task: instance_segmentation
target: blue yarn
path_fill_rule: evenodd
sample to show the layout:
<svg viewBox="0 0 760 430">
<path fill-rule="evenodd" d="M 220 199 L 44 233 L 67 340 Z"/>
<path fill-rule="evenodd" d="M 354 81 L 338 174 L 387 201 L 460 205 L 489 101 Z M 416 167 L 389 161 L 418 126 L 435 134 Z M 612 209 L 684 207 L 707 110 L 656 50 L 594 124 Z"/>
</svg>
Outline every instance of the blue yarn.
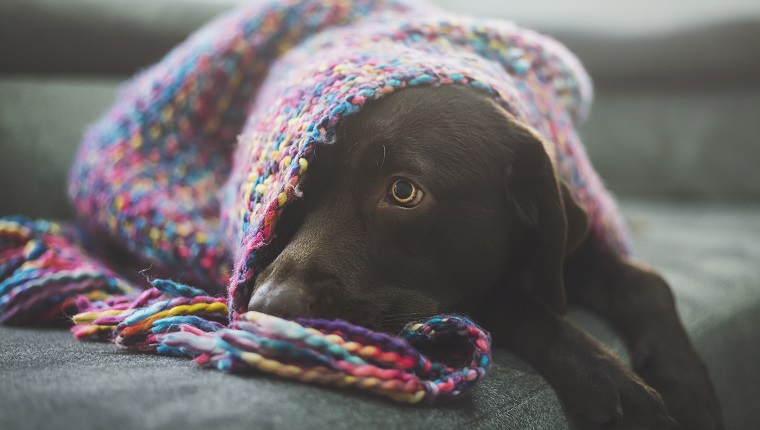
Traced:
<svg viewBox="0 0 760 430">
<path fill-rule="evenodd" d="M 170 280 L 162 279 L 154 279 L 149 282 L 157 289 L 163 293 L 175 297 L 185 297 L 189 298 L 203 296 L 207 296 L 206 292 L 198 288 L 193 287 Z"/>
<path fill-rule="evenodd" d="M 153 322 L 153 327 L 150 329 L 151 333 L 163 333 L 171 331 L 171 327 L 178 327 L 183 324 L 195 327 L 205 332 L 215 332 L 225 327 L 222 324 L 204 319 L 195 315 L 181 315 L 163 318 Z"/>
</svg>

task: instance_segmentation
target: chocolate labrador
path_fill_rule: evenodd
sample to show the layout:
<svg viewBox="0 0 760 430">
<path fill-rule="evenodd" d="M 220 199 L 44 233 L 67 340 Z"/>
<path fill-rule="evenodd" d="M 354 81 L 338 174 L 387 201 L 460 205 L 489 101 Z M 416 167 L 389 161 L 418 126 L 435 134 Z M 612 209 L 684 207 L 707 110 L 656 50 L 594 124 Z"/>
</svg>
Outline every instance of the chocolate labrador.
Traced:
<svg viewBox="0 0 760 430">
<path fill-rule="evenodd" d="M 644 265 L 606 252 L 587 235 L 588 217 L 556 174 L 542 140 L 489 98 L 463 86 L 406 89 L 371 104 L 339 127 L 337 144 L 319 149 L 307 180 L 305 197 L 284 213 L 277 235 L 285 238 L 257 280 L 249 308 L 286 317 L 340 318 L 387 331 L 398 331 L 406 322 L 441 312 L 467 313 L 491 331 L 495 344 L 513 351 L 535 368 L 552 385 L 567 408 L 579 418 L 609 428 L 641 428 L 722 429 L 719 405 L 704 365 L 689 340 L 677 316 L 671 291 L 662 277 Z M 626 339 L 632 358 L 631 370 L 607 348 L 564 317 L 567 303 L 587 308 L 610 320 Z"/>
</svg>

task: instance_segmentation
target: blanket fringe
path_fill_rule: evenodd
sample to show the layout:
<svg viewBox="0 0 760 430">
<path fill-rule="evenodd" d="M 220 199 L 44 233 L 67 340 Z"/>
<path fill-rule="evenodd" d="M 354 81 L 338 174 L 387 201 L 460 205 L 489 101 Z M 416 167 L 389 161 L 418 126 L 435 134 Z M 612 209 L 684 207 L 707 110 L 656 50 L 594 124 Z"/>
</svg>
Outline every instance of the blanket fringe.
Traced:
<svg viewBox="0 0 760 430">
<path fill-rule="evenodd" d="M 43 220 L 35 220 L 22 216 L 0 217 L 0 322 L 7 324 L 41 324 L 68 323 L 66 316 L 74 313 L 79 309 L 78 300 L 96 300 L 107 306 L 114 306 L 137 291 L 134 287 L 91 257 L 79 246 L 73 233 L 68 234 L 59 224 Z"/>
<path fill-rule="evenodd" d="M 189 357 L 199 365 L 233 373 L 264 372 L 303 382 L 360 389 L 406 403 L 433 403 L 459 398 L 483 378 L 491 366 L 490 335 L 464 316 L 441 316 L 407 325 L 397 338 L 338 320 L 302 319 L 291 321 L 256 312 L 247 312 L 230 322 L 227 297 L 209 297 L 203 290 L 169 280 L 157 279 L 150 281 L 154 287 L 141 292 L 89 256 L 59 224 L 22 217 L 0 218 L 0 322 L 16 324 L 42 324 L 68 321 L 67 315 L 74 314 L 72 332 L 80 340 L 109 341 L 130 350 Z"/>
</svg>

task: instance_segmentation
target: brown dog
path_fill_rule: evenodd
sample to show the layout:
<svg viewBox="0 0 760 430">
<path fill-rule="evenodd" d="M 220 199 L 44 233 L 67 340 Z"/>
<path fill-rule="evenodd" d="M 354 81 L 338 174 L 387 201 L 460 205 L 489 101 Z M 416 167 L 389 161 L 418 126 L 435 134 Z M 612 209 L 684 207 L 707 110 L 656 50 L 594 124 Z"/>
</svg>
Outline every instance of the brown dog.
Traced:
<svg viewBox="0 0 760 430">
<path fill-rule="evenodd" d="M 677 317 L 670 288 L 658 274 L 640 264 L 605 252 L 587 235 L 588 221 L 584 212 L 555 173 L 544 142 L 490 99 L 462 86 L 407 89 L 366 107 L 340 127 L 337 144 L 317 150 L 316 162 L 307 179 L 305 198 L 287 211 L 277 228 L 288 244 L 272 253 L 268 266 L 258 278 L 249 308 L 286 317 L 338 318 L 394 332 L 408 321 L 442 312 L 469 313 L 491 331 L 496 344 L 516 352 L 544 376 L 572 412 L 585 420 L 615 428 L 671 428 L 674 417 L 681 429 L 720 429 L 722 423 L 717 399 L 704 366 Z M 611 321 L 624 336 L 632 353 L 633 372 L 607 349 L 564 317 L 567 302 L 591 309 Z"/>
</svg>

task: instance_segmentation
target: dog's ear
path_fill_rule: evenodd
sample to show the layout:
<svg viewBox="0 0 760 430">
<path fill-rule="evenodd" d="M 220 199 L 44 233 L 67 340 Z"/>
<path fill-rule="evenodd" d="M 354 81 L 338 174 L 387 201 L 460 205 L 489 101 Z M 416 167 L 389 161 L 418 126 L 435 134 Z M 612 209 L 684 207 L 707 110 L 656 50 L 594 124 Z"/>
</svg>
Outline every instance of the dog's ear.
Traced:
<svg viewBox="0 0 760 430">
<path fill-rule="evenodd" d="M 589 229 L 589 223 L 586 209 L 581 206 L 573 196 L 567 184 L 562 180 L 558 180 L 559 185 L 561 192 L 561 197 L 567 222 L 567 226 L 565 250 L 565 256 L 570 255 L 582 244 L 588 233 Z"/>
<path fill-rule="evenodd" d="M 563 264 L 565 257 L 579 246 L 585 237 L 588 229 L 588 219 L 585 211 L 572 196 L 567 186 L 562 180 L 558 179 L 546 146 L 540 137 L 531 131 L 519 126 L 521 130 L 514 136 L 511 145 L 514 153 L 507 170 L 505 187 L 509 203 L 517 217 L 519 231 L 524 235 L 520 245 L 523 249 L 516 249 L 515 253 L 523 255 L 524 281 L 522 287 L 534 293 L 548 306 L 557 313 L 565 313 L 567 304 L 563 280 Z"/>
</svg>

